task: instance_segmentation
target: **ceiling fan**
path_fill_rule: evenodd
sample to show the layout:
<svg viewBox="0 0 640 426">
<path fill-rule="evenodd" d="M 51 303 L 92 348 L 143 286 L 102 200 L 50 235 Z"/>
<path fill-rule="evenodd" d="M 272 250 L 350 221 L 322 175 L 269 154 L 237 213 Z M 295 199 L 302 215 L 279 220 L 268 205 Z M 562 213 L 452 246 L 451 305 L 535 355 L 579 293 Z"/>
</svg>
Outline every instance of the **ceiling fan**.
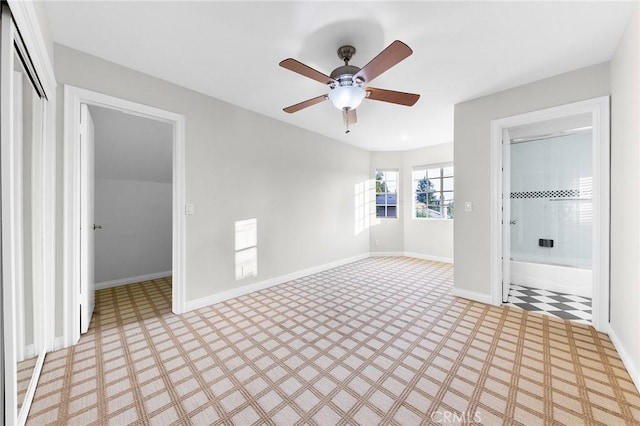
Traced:
<svg viewBox="0 0 640 426">
<path fill-rule="evenodd" d="M 285 108 L 283 110 L 288 113 L 293 113 L 329 99 L 336 108 L 342 110 L 343 120 L 346 127 L 346 133 L 349 133 L 349 125 L 357 122 L 356 109 L 365 98 L 373 100 L 386 102 L 408 106 L 413 106 L 421 95 L 363 86 L 412 54 L 412 50 L 403 42 L 396 40 L 387 47 L 362 68 L 348 64 L 356 52 L 355 47 L 348 45 L 340 47 L 337 52 L 338 56 L 345 64 L 336 68 L 328 76 L 292 58 L 285 59 L 279 63 L 280 66 L 329 86 L 329 92 Z"/>
</svg>

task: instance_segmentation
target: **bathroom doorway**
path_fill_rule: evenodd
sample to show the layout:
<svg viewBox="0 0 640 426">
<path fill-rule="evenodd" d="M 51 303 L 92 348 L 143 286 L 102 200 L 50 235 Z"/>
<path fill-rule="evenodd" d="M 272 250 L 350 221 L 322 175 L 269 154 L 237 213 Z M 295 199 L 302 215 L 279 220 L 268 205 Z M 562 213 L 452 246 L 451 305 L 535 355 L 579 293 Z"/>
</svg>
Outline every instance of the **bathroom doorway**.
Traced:
<svg viewBox="0 0 640 426">
<path fill-rule="evenodd" d="M 590 324 L 600 331 L 606 331 L 609 315 L 609 97 L 602 97 L 492 121 L 492 152 L 494 160 L 492 178 L 492 222 L 496 231 L 492 233 L 493 301 L 496 305 L 510 304 L 529 309 L 550 312 L 561 318 Z"/>
<path fill-rule="evenodd" d="M 507 305 L 587 324 L 591 324 L 592 312 L 593 157 L 593 144 L 591 120 L 588 113 L 568 119 L 555 120 L 553 131 L 544 130 L 553 124 L 545 122 L 511 128 L 508 132 L 509 138 L 504 142 L 509 153 L 509 193 L 504 193 L 508 198 L 510 217 L 509 225 L 510 237 L 510 278 L 507 299 L 502 301 Z"/>
</svg>

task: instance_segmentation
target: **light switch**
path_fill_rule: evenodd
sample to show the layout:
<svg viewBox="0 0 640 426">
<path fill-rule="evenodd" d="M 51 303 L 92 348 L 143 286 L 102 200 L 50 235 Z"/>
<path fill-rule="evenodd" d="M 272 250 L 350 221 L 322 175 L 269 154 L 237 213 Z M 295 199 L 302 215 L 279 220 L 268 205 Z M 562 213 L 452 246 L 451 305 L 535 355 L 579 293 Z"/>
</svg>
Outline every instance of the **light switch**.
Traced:
<svg viewBox="0 0 640 426">
<path fill-rule="evenodd" d="M 464 208 L 465 212 L 471 212 L 472 210 L 472 202 L 468 201 L 467 200 L 464 204 Z"/>
<path fill-rule="evenodd" d="M 186 214 L 189 215 L 193 215 L 195 212 L 195 208 L 194 204 L 190 203 L 187 203 L 186 206 Z"/>
</svg>

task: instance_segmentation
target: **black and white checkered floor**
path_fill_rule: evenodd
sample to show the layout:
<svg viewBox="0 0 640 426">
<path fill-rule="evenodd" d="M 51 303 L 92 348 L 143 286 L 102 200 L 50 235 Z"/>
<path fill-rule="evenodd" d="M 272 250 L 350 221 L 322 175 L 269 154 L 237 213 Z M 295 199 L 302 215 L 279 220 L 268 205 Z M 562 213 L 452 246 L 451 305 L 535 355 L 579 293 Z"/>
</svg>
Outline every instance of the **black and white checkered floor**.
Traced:
<svg viewBox="0 0 640 426">
<path fill-rule="evenodd" d="M 592 312 L 592 299 L 586 297 L 560 293 L 546 290 L 532 288 L 511 284 L 507 303 L 504 305 L 518 307 L 525 310 L 538 312 L 585 324 L 591 324 Z"/>
</svg>

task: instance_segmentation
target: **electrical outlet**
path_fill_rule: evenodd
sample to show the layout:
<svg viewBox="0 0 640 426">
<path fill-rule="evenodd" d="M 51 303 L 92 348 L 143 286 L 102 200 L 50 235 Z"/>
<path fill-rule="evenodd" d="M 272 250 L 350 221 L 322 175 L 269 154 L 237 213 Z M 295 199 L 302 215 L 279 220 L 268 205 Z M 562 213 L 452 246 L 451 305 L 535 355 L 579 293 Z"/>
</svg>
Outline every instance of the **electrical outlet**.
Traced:
<svg viewBox="0 0 640 426">
<path fill-rule="evenodd" d="M 376 247 L 380 247 L 381 245 L 381 241 L 379 240 L 375 240 L 375 245 Z"/>
<path fill-rule="evenodd" d="M 187 203 L 189 204 L 186 204 L 185 213 L 188 215 L 193 215 L 195 212 L 195 208 L 194 204 L 190 203 Z"/>
</svg>

